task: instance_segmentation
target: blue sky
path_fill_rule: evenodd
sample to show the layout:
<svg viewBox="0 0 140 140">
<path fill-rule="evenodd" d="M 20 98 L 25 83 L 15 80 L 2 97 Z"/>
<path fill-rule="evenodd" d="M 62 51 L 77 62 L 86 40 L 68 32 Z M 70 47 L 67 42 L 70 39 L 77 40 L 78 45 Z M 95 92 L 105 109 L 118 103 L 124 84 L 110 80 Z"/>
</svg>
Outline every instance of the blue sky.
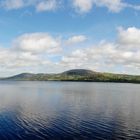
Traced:
<svg viewBox="0 0 140 140">
<path fill-rule="evenodd" d="M 96 0 L 34 0 L 0 0 L 0 68 L 1 76 L 7 76 L 23 72 L 33 72 L 37 73 L 44 72 L 60 72 L 68 69 L 77 68 L 85 68 L 99 71 L 123 73 L 136 74 L 140 74 L 140 56 L 139 58 L 140 50 L 140 40 L 139 42 L 140 34 L 140 2 L 136 0 Z"/>
</svg>

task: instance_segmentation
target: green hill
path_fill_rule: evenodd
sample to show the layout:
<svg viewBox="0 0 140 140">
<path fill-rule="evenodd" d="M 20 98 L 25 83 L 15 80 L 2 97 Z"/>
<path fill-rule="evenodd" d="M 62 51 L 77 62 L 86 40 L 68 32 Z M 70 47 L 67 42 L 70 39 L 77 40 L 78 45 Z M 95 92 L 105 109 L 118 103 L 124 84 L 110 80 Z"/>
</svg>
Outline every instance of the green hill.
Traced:
<svg viewBox="0 0 140 140">
<path fill-rule="evenodd" d="M 75 69 L 67 71 L 66 71 L 62 73 L 56 74 L 38 74 L 24 73 L 10 77 L 0 79 L 3 80 L 11 80 L 28 81 L 81 81 L 98 82 L 118 82 L 135 83 L 140 83 L 140 76 L 131 75 L 119 74 L 106 73 L 96 72 L 90 70 L 80 69 Z"/>
</svg>

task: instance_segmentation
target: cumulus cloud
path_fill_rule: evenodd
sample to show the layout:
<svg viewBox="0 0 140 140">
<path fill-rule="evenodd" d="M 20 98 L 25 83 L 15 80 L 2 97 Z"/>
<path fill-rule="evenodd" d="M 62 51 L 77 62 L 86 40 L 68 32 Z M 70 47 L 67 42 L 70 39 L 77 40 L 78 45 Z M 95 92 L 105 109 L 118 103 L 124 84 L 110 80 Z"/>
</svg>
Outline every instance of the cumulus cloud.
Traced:
<svg viewBox="0 0 140 140">
<path fill-rule="evenodd" d="M 41 1 L 36 7 L 37 11 L 41 12 L 42 11 L 52 11 L 56 9 L 57 8 L 57 4 L 56 0 L 49 0 L 47 1 Z"/>
<path fill-rule="evenodd" d="M 73 6 L 75 7 L 78 12 L 83 13 L 89 12 L 92 8 L 93 4 L 93 0 L 73 0 Z"/>
<path fill-rule="evenodd" d="M 140 10 L 140 5 L 135 5 L 127 3 L 122 0 L 72 0 L 73 4 L 73 5 L 75 8 L 77 12 L 82 13 L 88 13 L 94 6 L 101 7 L 106 7 L 109 11 L 114 12 L 116 13 L 121 11 L 122 9 L 126 8 L 130 8 L 136 10 Z"/>
<path fill-rule="evenodd" d="M 125 5 L 122 1 L 123 0 L 112 0 L 114 1 L 108 0 L 95 0 L 95 3 L 97 6 L 106 7 L 111 11 L 114 12 L 118 12 L 122 9 L 123 9 Z"/>
<path fill-rule="evenodd" d="M 29 52 L 19 52 L 12 49 L 13 48 L 8 49 L 0 48 L 0 64 L 1 68 L 10 69 L 8 68 L 13 69 L 13 68 L 17 69 L 23 67 L 21 68 L 27 67 L 31 67 L 41 65 L 46 62 L 49 62 L 49 60 L 45 60 L 41 59 L 40 55 L 36 55 Z"/>
<path fill-rule="evenodd" d="M 127 67 L 131 67 L 131 73 L 133 73 L 133 70 L 139 69 L 140 67 L 140 51 L 135 52 L 127 50 L 121 50 L 121 46 L 118 50 L 118 45 L 116 44 L 105 43 L 97 46 L 95 46 L 85 49 L 81 50 L 77 50 L 73 52 L 69 55 L 62 58 L 61 65 L 67 66 L 67 68 L 78 68 L 76 67 L 85 68 L 89 68 L 94 70 L 103 71 L 114 72 L 114 71 L 118 72 L 118 73 L 123 71 L 123 69 L 127 69 Z M 119 69 L 121 66 L 121 70 L 117 71 L 118 67 Z M 79 56 L 78 54 L 79 51 Z M 78 55 L 75 55 L 76 54 Z M 127 72 L 128 74 L 128 71 Z"/>
<path fill-rule="evenodd" d="M 59 7 L 60 1 L 59 2 L 55 0 L 3 0 L 0 2 L 0 6 L 3 7 L 3 8 L 8 10 L 17 9 L 28 7 L 35 7 L 36 11 L 40 11 L 38 12 L 45 11 L 52 11 L 56 9 L 57 9 L 58 5 Z"/>
<path fill-rule="evenodd" d="M 23 0 L 2 0 L 0 4 L 0 5 L 6 9 L 10 10 L 13 9 L 18 9 L 24 7 L 24 3 Z"/>
<path fill-rule="evenodd" d="M 60 62 L 60 66 L 61 65 L 68 68 L 75 68 L 83 66 L 88 60 L 87 55 L 83 50 L 76 50 L 73 52 L 68 56 L 64 56 L 62 57 L 62 61 Z"/>
<path fill-rule="evenodd" d="M 135 5 L 128 3 L 127 3 L 122 0 L 70 0 L 71 5 L 77 10 L 75 11 L 82 14 L 84 13 L 88 13 L 94 6 L 99 7 L 106 7 L 109 11 L 114 12 L 119 12 L 123 9 L 126 8 L 130 8 L 136 10 L 140 10 L 140 5 Z M 67 5 L 65 1 L 63 0 L 1 0 L 0 3 L 0 7 L 1 7 L 8 10 L 24 8 L 30 7 L 34 7 L 38 12 L 49 11 L 53 11 L 59 8 L 60 7 L 66 7 Z"/>
<path fill-rule="evenodd" d="M 48 65 L 51 67 L 51 65 L 55 65 L 55 63 L 49 59 L 49 56 L 56 55 L 61 51 L 61 42 L 59 38 L 60 37 L 56 38 L 46 33 L 32 33 L 28 34 L 25 34 L 20 36 L 15 39 L 14 40 L 10 48 L 8 48 L 0 47 L 0 65 L 1 69 L 0 72 L 3 73 L 9 74 L 12 72 L 13 72 L 11 75 L 14 73 L 18 73 L 27 71 L 28 72 L 38 72 L 38 68 L 39 70 L 39 71 L 47 69 Z"/>
<path fill-rule="evenodd" d="M 6 73 L 6 71 L 9 75 L 13 70 L 14 72 L 14 74 L 27 71 L 28 72 L 44 72 L 48 69 L 52 71 L 52 69 L 56 70 L 57 69 L 62 69 L 57 67 L 58 63 L 57 63 L 54 61 L 53 60 L 54 58 L 60 55 L 62 56 L 63 54 L 62 46 L 65 47 L 65 42 L 68 40 L 63 39 L 58 36 L 53 36 L 47 33 L 27 33 L 22 35 L 21 35 L 16 38 L 12 41 L 11 47 L 8 48 L 0 47 L 0 68 L 1 66 L 0 72 L 2 73 Z M 85 37 L 81 35 L 72 37 L 70 38 L 73 38 L 73 42 L 70 43 L 79 43 L 85 39 L 86 37 Z M 11 76 L 13 74 L 12 72 Z"/>
<path fill-rule="evenodd" d="M 14 40 L 11 48 L 0 47 L 0 68 L 1 66 L 0 72 L 3 73 L 9 70 L 15 70 L 15 73 L 21 72 L 28 71 L 32 70 L 32 72 L 46 72 L 47 67 L 52 72 L 64 71 L 65 69 L 80 68 L 92 69 L 98 71 L 115 72 L 119 73 L 140 74 L 140 44 L 139 40 L 140 36 L 140 29 L 135 27 L 130 27 L 126 29 L 120 27 L 118 31 L 118 36 L 115 42 L 102 41 L 96 44 L 83 48 L 77 48 L 69 50 L 66 54 L 64 44 L 67 40 L 57 37 L 52 36 L 46 33 L 35 33 L 25 34 L 18 37 Z M 55 56 L 56 52 L 58 53 L 57 57 Z M 63 47 L 64 50 L 60 51 Z M 73 38 L 75 37 L 70 37 Z"/>
<path fill-rule="evenodd" d="M 59 38 L 55 38 L 46 33 L 31 33 L 29 34 L 25 34 L 19 37 L 14 40 L 14 44 L 13 45 L 15 49 L 27 52 L 36 53 L 55 53 L 61 50 L 60 44 L 61 46 L 61 40 Z"/>
<path fill-rule="evenodd" d="M 100 71 L 122 72 L 125 70 L 125 72 L 130 73 L 136 72 L 136 71 L 140 73 L 139 68 L 140 70 L 140 46 L 139 42 L 140 34 L 140 29 L 134 28 L 135 27 L 131 27 L 127 29 L 120 28 L 118 32 L 118 37 L 114 43 L 102 41 L 98 44 L 84 49 L 78 49 L 74 51 L 70 54 L 62 57 L 62 59 L 60 63 L 63 66 L 68 66 L 70 68 L 75 68 L 79 67 L 82 68 L 84 67 L 89 68 Z"/>
<path fill-rule="evenodd" d="M 83 35 L 79 35 L 77 36 L 73 36 L 69 38 L 66 42 L 66 44 L 71 45 L 83 42 L 87 40 L 87 37 Z"/>
<path fill-rule="evenodd" d="M 114 1 L 108 0 L 85 0 L 87 1 L 83 0 L 73 0 L 73 6 L 77 9 L 75 10 L 79 10 L 77 11 L 81 13 L 86 13 L 90 11 L 93 7 L 95 5 L 99 7 L 106 7 L 110 10 L 109 11 L 115 12 L 119 12 L 123 7 L 124 9 L 125 4 L 121 1 L 123 0 L 112 0 Z"/>
<path fill-rule="evenodd" d="M 133 27 L 126 29 L 126 30 L 120 27 L 119 30 L 119 36 L 118 34 L 119 38 L 119 42 L 123 44 L 135 46 L 133 45 L 140 45 L 140 38 L 139 40 L 140 36 L 140 29 L 135 28 L 137 27 Z"/>
<path fill-rule="evenodd" d="M 0 67 L 1 77 L 9 76 L 20 73 L 25 72 L 37 73 L 41 73 L 44 72 L 44 73 L 48 71 L 48 69 L 52 68 L 52 64 L 54 68 L 55 67 L 55 63 L 50 60 L 49 59 L 47 56 L 42 55 L 38 55 L 32 54 L 28 52 L 18 52 L 11 50 L 2 50 L 4 51 L 0 51 Z"/>
</svg>

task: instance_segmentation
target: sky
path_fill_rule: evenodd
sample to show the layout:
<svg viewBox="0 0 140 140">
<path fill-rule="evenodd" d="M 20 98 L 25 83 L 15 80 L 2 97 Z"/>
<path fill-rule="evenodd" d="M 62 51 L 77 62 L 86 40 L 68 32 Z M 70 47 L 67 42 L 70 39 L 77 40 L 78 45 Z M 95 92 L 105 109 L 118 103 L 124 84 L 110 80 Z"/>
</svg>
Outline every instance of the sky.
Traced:
<svg viewBox="0 0 140 140">
<path fill-rule="evenodd" d="M 101 72 L 122 73 L 140 75 L 140 0 L 0 0 L 0 77 L 10 76 L 24 72 L 37 73 L 57 73 L 71 69 L 88 69 Z"/>
</svg>

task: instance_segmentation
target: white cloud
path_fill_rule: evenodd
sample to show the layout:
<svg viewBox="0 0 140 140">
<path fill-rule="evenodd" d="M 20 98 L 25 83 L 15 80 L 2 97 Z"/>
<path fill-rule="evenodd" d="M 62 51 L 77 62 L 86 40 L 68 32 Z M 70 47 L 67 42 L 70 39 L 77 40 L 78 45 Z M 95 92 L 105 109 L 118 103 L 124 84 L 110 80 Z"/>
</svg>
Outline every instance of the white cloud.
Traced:
<svg viewBox="0 0 140 140">
<path fill-rule="evenodd" d="M 84 13 L 89 12 L 92 8 L 93 4 L 93 0 L 73 0 L 73 4 L 77 11 L 81 12 L 79 13 Z"/>
<path fill-rule="evenodd" d="M 52 71 L 52 69 L 55 70 L 60 69 L 62 68 L 58 68 L 58 62 L 57 64 L 54 60 L 53 62 L 53 58 L 60 55 L 63 56 L 62 50 L 62 46 L 64 46 L 66 41 L 61 39 L 58 35 L 58 37 L 55 37 L 47 33 L 28 33 L 20 36 L 13 40 L 11 47 L 9 48 L 0 47 L 0 65 L 1 69 L 0 72 L 8 74 L 7 73 L 12 75 L 14 72 L 14 74 L 27 71 L 28 72 L 44 72 L 48 69 Z M 82 36 L 78 35 L 80 36 L 76 36 L 72 37 L 73 39 L 71 43 L 77 43 L 85 40 L 86 37 Z M 74 53 L 75 56 L 78 55 L 78 51 Z M 9 70 L 10 68 L 10 72 Z"/>
<path fill-rule="evenodd" d="M 82 64 L 86 64 L 84 63 L 88 61 L 87 54 L 82 50 L 74 50 L 76 51 L 72 52 L 72 54 L 68 56 L 63 56 L 62 58 L 61 65 L 68 68 L 76 68 L 82 66 L 84 65 Z"/>
<path fill-rule="evenodd" d="M 42 11 L 52 11 L 56 9 L 58 5 L 57 6 L 58 2 L 57 4 L 56 0 L 49 0 L 47 1 L 41 1 L 36 7 L 37 11 L 41 12 Z"/>
<path fill-rule="evenodd" d="M 128 45 L 132 45 L 134 48 L 134 45 L 140 45 L 140 29 L 138 29 L 135 27 L 131 27 L 127 29 L 126 30 L 122 28 L 119 28 L 119 42 L 125 45 L 125 44 Z"/>
<path fill-rule="evenodd" d="M 59 51 L 62 49 L 62 45 L 65 50 L 64 45 L 65 41 L 57 37 L 52 36 L 46 33 L 35 33 L 25 34 L 15 39 L 13 43 L 11 48 L 6 48 L 0 47 L 0 68 L 1 66 L 0 73 L 9 73 L 9 70 L 17 73 L 26 71 L 39 72 L 47 72 L 47 69 L 52 72 L 64 71 L 65 69 L 80 68 L 92 69 L 98 71 L 104 71 L 121 73 L 125 72 L 131 74 L 140 74 L 140 44 L 139 39 L 140 33 L 140 29 L 133 27 L 129 27 L 128 29 L 120 28 L 118 31 L 118 37 L 115 42 L 102 41 L 96 44 L 83 48 L 79 48 L 71 49 L 68 51 Z M 60 52 L 55 59 L 56 52 Z M 50 58 L 50 54 L 52 54 L 51 56 Z"/>
<path fill-rule="evenodd" d="M 24 3 L 23 0 L 2 0 L 0 3 L 0 5 L 6 9 L 10 10 L 13 9 L 18 9 L 24 7 Z"/>
<path fill-rule="evenodd" d="M 140 10 L 140 5 L 135 5 L 127 3 L 122 0 L 71 0 L 77 12 L 82 13 L 86 13 L 90 12 L 90 11 L 94 6 L 101 7 L 106 7 L 109 11 L 114 12 L 116 13 L 121 11 L 122 9 L 126 8 L 130 8 L 136 10 Z"/>
<path fill-rule="evenodd" d="M 96 5 L 99 6 L 103 7 L 107 7 L 110 11 L 114 12 L 118 12 L 122 9 L 124 8 L 124 2 L 123 4 L 122 0 L 112 0 L 114 1 L 110 0 L 94 0 Z"/>
<path fill-rule="evenodd" d="M 10 10 L 23 8 L 28 7 L 35 7 L 36 10 L 40 12 L 43 11 L 52 11 L 56 9 L 57 9 L 58 5 L 59 7 L 60 1 L 59 2 L 55 0 L 3 0 L 0 2 L 0 6 L 4 8 L 5 9 Z"/>
<path fill-rule="evenodd" d="M 60 48 L 61 42 L 59 38 L 55 38 L 46 33 L 31 33 L 29 34 L 25 34 L 21 36 L 14 40 L 14 44 L 13 44 L 15 49 L 27 52 L 36 53 L 55 53 L 61 50 L 61 46 Z"/>
<path fill-rule="evenodd" d="M 55 62 L 51 61 L 49 58 L 50 55 L 53 56 L 57 55 L 57 53 L 60 53 L 61 49 L 61 42 L 59 38 L 60 37 L 56 38 L 46 33 L 32 33 L 28 34 L 25 34 L 20 36 L 14 40 L 10 48 L 8 48 L 0 47 L 0 68 L 1 66 L 0 72 L 4 74 L 5 75 L 11 75 L 23 72 L 37 72 L 46 71 L 48 67 L 51 67 L 55 65 Z"/>
<path fill-rule="evenodd" d="M 66 42 L 68 45 L 71 45 L 83 42 L 87 40 L 87 37 L 83 35 L 79 35 L 77 36 L 73 36 L 69 38 Z"/>
<path fill-rule="evenodd" d="M 29 52 L 19 52 L 12 49 L 13 48 L 8 49 L 0 48 L 0 64 L 1 68 L 10 69 L 8 68 L 13 69 L 13 68 L 17 69 L 27 67 L 31 67 L 41 65 L 45 62 L 49 62 L 49 60 L 45 60 L 41 59 L 40 55 L 36 55 Z"/>
<path fill-rule="evenodd" d="M 125 2 L 122 0 L 70 0 L 70 1 L 75 9 L 76 9 L 76 12 L 81 13 L 86 13 L 90 12 L 90 11 L 94 6 L 101 7 L 106 7 L 109 11 L 114 12 L 119 12 L 123 9 L 126 8 L 130 8 L 136 10 L 140 10 L 140 5 L 135 5 Z M 30 7 L 34 7 L 38 12 L 49 11 L 53 11 L 59 8 L 60 7 L 64 7 L 68 8 L 66 2 L 63 0 L 1 0 L 0 3 L 0 7 L 1 7 L 8 10 L 24 8 Z M 64 4 L 66 5 L 61 5 Z"/>
<path fill-rule="evenodd" d="M 20 52 L 13 49 L 12 48 L 8 49 L 0 48 L 0 67 L 1 77 L 9 76 L 24 72 L 30 72 L 35 73 L 42 72 L 46 72 L 48 67 L 51 67 L 55 65 L 55 63 L 54 63 L 48 59 L 47 54 L 33 54 L 29 52 Z M 45 55 L 46 57 L 43 56 Z"/>
<path fill-rule="evenodd" d="M 124 7 L 129 8 L 136 10 L 140 10 L 140 5 L 133 5 L 128 3 L 124 3 Z"/>
<path fill-rule="evenodd" d="M 115 12 L 119 12 L 122 8 L 123 9 L 125 5 L 122 1 L 123 0 L 112 0 L 114 1 L 110 0 L 73 0 L 73 5 L 76 9 L 78 12 L 82 13 L 86 13 L 90 11 L 93 7 L 95 5 L 99 7 L 106 7 L 110 10 L 109 11 Z"/>
<path fill-rule="evenodd" d="M 131 27 L 127 29 L 120 29 L 118 33 L 118 38 L 116 42 L 115 43 L 107 42 L 102 42 L 102 40 L 99 44 L 83 49 L 78 49 L 74 50 L 71 54 L 64 56 L 63 57 L 60 63 L 60 65 L 65 66 L 67 66 L 67 69 L 72 68 L 89 68 L 95 70 L 101 71 L 116 72 L 123 72 L 125 69 L 125 72 L 133 74 L 140 74 L 140 70 L 139 72 L 140 66 L 140 44 L 139 40 L 140 34 L 140 29 L 134 28 L 135 27 Z"/>
<path fill-rule="evenodd" d="M 99 71 L 117 72 L 119 73 L 123 71 L 124 69 L 129 70 L 126 68 L 131 66 L 131 72 L 129 71 L 126 72 L 129 73 L 133 73 L 135 69 L 140 69 L 140 50 L 136 52 L 125 50 L 125 51 L 120 49 L 122 48 L 120 46 L 119 50 L 117 44 L 103 43 L 105 44 L 99 44 L 99 45 L 84 49 L 80 50 L 76 50 L 69 55 L 62 58 L 61 65 L 66 66 L 67 66 L 67 69 L 72 68 L 88 68 Z M 117 71 L 118 67 L 121 70 Z M 140 75 L 140 72 L 139 73 Z"/>
</svg>

